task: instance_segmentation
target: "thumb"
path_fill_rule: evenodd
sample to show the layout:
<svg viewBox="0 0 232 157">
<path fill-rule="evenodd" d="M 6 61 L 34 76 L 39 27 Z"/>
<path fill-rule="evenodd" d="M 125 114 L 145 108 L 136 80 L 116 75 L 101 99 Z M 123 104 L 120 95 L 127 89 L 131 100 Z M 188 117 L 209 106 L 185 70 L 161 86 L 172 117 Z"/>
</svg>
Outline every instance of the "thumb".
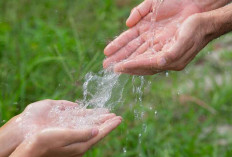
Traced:
<svg viewBox="0 0 232 157">
<path fill-rule="evenodd" d="M 144 17 L 151 11 L 152 5 L 152 0 L 146 0 L 139 5 L 133 9 L 132 10 L 130 15 L 126 22 L 126 24 L 128 27 L 132 27 L 134 26 Z"/>
<path fill-rule="evenodd" d="M 68 145 L 74 143 L 85 142 L 89 140 L 97 135 L 99 131 L 97 128 L 91 128 L 78 130 L 70 129 L 51 128 L 50 129 L 46 129 L 40 132 L 37 136 L 36 141 L 41 144 L 46 145 L 47 145 L 50 147 L 56 147 Z M 54 144 L 55 144 L 55 146 L 51 146 Z"/>
</svg>

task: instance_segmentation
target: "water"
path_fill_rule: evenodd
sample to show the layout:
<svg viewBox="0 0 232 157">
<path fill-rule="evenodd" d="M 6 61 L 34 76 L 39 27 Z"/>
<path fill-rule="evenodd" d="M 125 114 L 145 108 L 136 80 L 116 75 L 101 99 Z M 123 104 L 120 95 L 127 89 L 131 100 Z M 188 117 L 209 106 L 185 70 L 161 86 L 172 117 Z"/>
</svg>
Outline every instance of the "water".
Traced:
<svg viewBox="0 0 232 157">
<path fill-rule="evenodd" d="M 156 26 L 157 18 L 159 11 L 159 9 L 164 0 L 153 0 L 152 5 L 152 12 L 151 23 L 150 32 L 152 33 L 152 37 L 150 43 L 150 47 L 152 51 L 156 51 L 153 49 L 154 45 L 154 38 L 156 35 Z"/>
<path fill-rule="evenodd" d="M 97 74 L 91 73 L 93 72 L 88 73 L 85 77 L 85 82 L 83 85 L 83 100 L 76 102 L 84 108 L 89 108 L 87 107 L 96 108 L 105 108 L 112 109 L 114 106 L 122 101 L 124 86 L 129 78 L 124 78 L 120 80 L 120 75 L 115 73 L 110 70 L 102 70 Z M 114 100 L 111 99 L 115 98 L 114 99 Z"/>
</svg>

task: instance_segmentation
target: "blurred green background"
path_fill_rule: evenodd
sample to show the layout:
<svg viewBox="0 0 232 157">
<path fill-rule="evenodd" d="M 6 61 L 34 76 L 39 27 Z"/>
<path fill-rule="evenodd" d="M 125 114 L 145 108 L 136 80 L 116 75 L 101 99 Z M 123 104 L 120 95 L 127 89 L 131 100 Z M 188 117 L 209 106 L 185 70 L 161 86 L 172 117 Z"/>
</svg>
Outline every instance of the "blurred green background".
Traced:
<svg viewBox="0 0 232 157">
<path fill-rule="evenodd" d="M 142 2 L 139 0 L 41 0 L 37 1 L 31 0 L 0 0 L 0 120 L 1 126 L 13 116 L 22 112 L 26 105 L 42 99 L 64 99 L 72 101 L 82 97 L 82 86 L 85 74 L 91 71 L 96 72 L 102 69 L 103 51 L 106 44 L 126 28 L 125 21 L 132 7 Z M 131 92 L 132 88 L 130 81 L 126 86 L 124 94 L 125 104 L 116 107 L 115 112 L 124 117 L 121 126 L 86 154 L 87 157 L 175 157 L 232 157 L 232 51 L 232 35 L 228 34 L 208 45 L 188 67 L 183 72 L 172 72 L 146 77 L 146 80 L 152 82 L 145 85 L 142 106 L 135 102 L 136 96 Z M 144 117 L 136 117 L 139 112 Z"/>
</svg>

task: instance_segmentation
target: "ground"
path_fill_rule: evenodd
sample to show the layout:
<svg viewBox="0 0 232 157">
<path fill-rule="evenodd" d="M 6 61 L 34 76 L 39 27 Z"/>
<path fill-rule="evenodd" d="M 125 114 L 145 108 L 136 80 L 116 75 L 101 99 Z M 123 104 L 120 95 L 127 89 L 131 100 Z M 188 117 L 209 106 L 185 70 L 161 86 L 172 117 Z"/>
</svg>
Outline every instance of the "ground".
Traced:
<svg viewBox="0 0 232 157">
<path fill-rule="evenodd" d="M 86 73 L 90 71 L 96 72 L 102 69 L 103 51 L 106 44 L 122 31 L 126 29 L 125 22 L 131 8 L 140 2 L 139 0 L 132 1 L 128 0 L 103 0 L 99 1 L 89 0 L 68 0 L 64 1 L 44 0 L 37 1 L 23 0 L 0 1 L 0 121 L 2 125 L 13 116 L 21 112 L 27 104 L 43 99 L 64 99 L 72 101 L 82 97 L 82 84 Z M 147 82 L 145 86 L 142 105 L 135 102 L 136 96 L 131 92 L 132 86 L 130 82 L 126 85 L 124 95 L 125 101 L 122 105 L 116 106 L 114 111 L 124 118 L 121 126 L 86 154 L 86 156 L 97 157 L 118 157 L 122 156 L 133 157 L 138 156 L 149 157 L 193 157 L 197 156 L 204 157 L 232 157 L 232 151 L 232 62 L 231 41 L 232 33 L 209 44 L 183 72 L 172 72 L 146 77 Z M 139 114 L 144 116 L 135 116 Z"/>
</svg>

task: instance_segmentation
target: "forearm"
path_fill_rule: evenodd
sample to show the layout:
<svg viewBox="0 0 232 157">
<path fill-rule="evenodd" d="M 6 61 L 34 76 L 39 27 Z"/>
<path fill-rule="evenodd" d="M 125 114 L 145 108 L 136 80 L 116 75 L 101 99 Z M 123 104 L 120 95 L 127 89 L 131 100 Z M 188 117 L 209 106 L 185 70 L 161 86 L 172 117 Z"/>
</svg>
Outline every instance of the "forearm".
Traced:
<svg viewBox="0 0 232 157">
<path fill-rule="evenodd" d="M 208 21 L 210 23 L 211 23 L 212 28 L 213 28 L 211 33 L 215 39 L 216 38 L 217 38 L 231 31 L 232 31 L 232 4 L 230 4 L 228 5 L 223 7 L 209 12 L 204 13 L 204 15 Z"/>
<path fill-rule="evenodd" d="M 1 128 L 0 129 L 0 157 L 8 157 L 15 149 L 21 142 L 22 141 L 19 130 L 15 124 L 14 126 L 14 122 L 17 117 L 14 117 L 5 125 Z"/>
<path fill-rule="evenodd" d="M 232 0 L 193 0 L 202 10 L 202 12 L 214 10 L 224 6 L 230 3 L 231 1 L 232 3 Z"/>
<path fill-rule="evenodd" d="M 35 148 L 33 148 L 34 146 L 32 145 L 34 145 L 32 141 L 23 141 L 25 142 L 21 143 L 9 157 L 37 157 L 42 156 L 41 152 L 39 156 L 40 147 L 39 149 L 39 147 Z"/>
</svg>

